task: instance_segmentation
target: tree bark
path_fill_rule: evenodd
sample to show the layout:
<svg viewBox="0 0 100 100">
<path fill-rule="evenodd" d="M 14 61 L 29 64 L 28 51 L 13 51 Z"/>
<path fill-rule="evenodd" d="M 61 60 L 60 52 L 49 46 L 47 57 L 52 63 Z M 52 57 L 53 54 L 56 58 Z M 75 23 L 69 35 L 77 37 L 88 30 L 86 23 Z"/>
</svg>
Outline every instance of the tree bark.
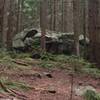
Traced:
<svg viewBox="0 0 100 100">
<path fill-rule="evenodd" d="M 9 28 L 7 34 L 7 47 L 8 49 L 12 47 L 12 42 L 14 34 L 15 36 L 16 30 L 16 23 L 15 25 L 16 21 L 16 13 L 15 15 L 16 11 L 15 13 L 16 7 L 15 8 L 16 1 L 14 0 L 10 0 L 10 8 L 9 13 L 10 13 L 8 17 L 8 26 Z"/>
<path fill-rule="evenodd" d="M 80 9 L 79 4 L 80 6 L 80 0 L 73 0 L 73 16 L 74 30 L 74 44 L 75 48 L 74 52 L 76 56 L 80 56 L 80 50 L 79 45 L 79 41 L 80 27 Z"/>
<path fill-rule="evenodd" d="M 2 46 L 3 48 L 7 48 L 7 39 L 8 25 L 8 20 L 9 12 L 10 4 L 10 0 L 4 0 L 4 4 L 3 13 L 3 21 L 2 34 Z"/>
<path fill-rule="evenodd" d="M 47 0 L 42 0 L 40 3 L 40 20 L 41 34 L 41 47 L 42 51 L 46 51 L 46 41 L 45 37 L 46 33 L 47 21 Z"/>
<path fill-rule="evenodd" d="M 18 0 L 17 15 L 17 33 L 21 31 L 22 31 L 22 12 L 23 0 Z"/>
<path fill-rule="evenodd" d="M 100 64 L 100 60 L 99 62 L 100 56 L 100 52 L 99 54 L 100 50 L 100 34 L 99 36 L 100 30 L 100 19 L 99 21 L 100 17 L 99 19 L 100 15 L 99 17 L 100 12 L 99 7 L 100 9 L 100 1 L 98 0 L 89 0 L 88 6 L 89 8 L 89 22 L 88 20 L 89 24 L 88 26 L 90 27 L 88 27 L 90 42 L 90 51 L 89 49 L 90 57 L 91 61 L 94 61 Z"/>
</svg>

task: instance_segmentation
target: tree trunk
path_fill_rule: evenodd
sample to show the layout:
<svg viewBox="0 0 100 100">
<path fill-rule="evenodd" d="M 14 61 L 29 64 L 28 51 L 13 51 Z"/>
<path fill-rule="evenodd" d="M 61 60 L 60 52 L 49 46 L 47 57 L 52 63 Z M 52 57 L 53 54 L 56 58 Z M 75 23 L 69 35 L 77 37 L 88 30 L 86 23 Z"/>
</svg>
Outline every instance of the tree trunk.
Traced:
<svg viewBox="0 0 100 100">
<path fill-rule="evenodd" d="M 98 0 L 89 0 L 88 6 L 89 8 L 89 30 L 88 28 L 89 32 L 90 44 L 90 58 L 91 60 L 99 63 L 100 65 L 100 60 L 99 62 L 100 58 L 100 52 L 99 54 L 100 50 L 100 34 L 99 36 L 100 30 L 100 19 L 99 21 L 100 17 L 99 19 L 100 15 L 99 17 L 100 12 L 99 7 L 100 9 L 100 1 Z"/>
<path fill-rule="evenodd" d="M 41 34 L 41 47 L 42 51 L 46 51 L 46 42 L 45 37 L 46 33 L 47 21 L 47 0 L 42 0 L 40 3 L 40 20 Z"/>
<path fill-rule="evenodd" d="M 8 25 L 8 20 L 9 12 L 10 4 L 10 0 L 4 0 L 4 4 L 3 13 L 3 21 L 2 34 L 2 46 L 3 48 L 7 48 L 7 39 Z"/>
<path fill-rule="evenodd" d="M 22 12 L 23 0 L 18 0 L 18 4 L 17 13 L 17 33 L 21 31 L 22 31 Z"/>
<path fill-rule="evenodd" d="M 80 26 L 80 9 L 79 4 L 80 6 L 80 0 L 73 0 L 73 16 L 74 30 L 74 41 L 75 51 L 74 51 L 76 56 L 80 56 L 79 42 Z"/>
<path fill-rule="evenodd" d="M 12 0 L 10 0 L 10 10 L 9 11 L 10 13 L 8 17 L 8 28 L 9 26 L 7 37 L 7 48 L 11 48 L 12 47 L 12 43 L 13 37 L 16 32 L 16 23 L 15 25 L 16 21 L 16 13 L 15 15 L 16 11 L 15 13 L 16 7 L 15 8 L 16 1 Z"/>
<path fill-rule="evenodd" d="M 3 10 L 4 6 L 4 0 L 0 0 L 0 48 L 2 45 L 2 34 L 3 22 L 3 12 L 4 8 Z"/>
<path fill-rule="evenodd" d="M 64 9 L 63 7 L 64 11 L 63 10 L 64 14 L 64 23 L 63 28 L 64 26 L 64 32 L 68 32 L 69 33 L 73 32 L 73 7 L 72 0 L 64 0 Z"/>
</svg>

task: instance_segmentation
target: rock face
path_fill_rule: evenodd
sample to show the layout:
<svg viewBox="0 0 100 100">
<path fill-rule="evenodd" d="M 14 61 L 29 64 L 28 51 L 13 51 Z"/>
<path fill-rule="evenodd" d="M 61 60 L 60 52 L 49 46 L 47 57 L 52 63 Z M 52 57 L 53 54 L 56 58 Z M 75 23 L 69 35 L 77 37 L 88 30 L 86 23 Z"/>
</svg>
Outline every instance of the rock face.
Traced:
<svg viewBox="0 0 100 100">
<path fill-rule="evenodd" d="M 29 46 L 30 48 L 31 46 L 33 42 L 33 41 L 32 37 L 39 32 L 35 29 L 26 29 L 20 33 L 16 34 L 14 38 L 13 39 L 13 43 L 12 44 L 13 48 L 21 51 L 22 50 L 23 52 L 26 48 L 27 50 Z"/>
<path fill-rule="evenodd" d="M 48 52 L 52 53 L 61 54 L 61 53 L 68 54 L 72 54 L 74 49 L 74 33 L 53 33 L 55 32 L 49 33 L 47 31 L 46 38 L 46 48 Z M 27 29 L 22 32 L 18 34 L 17 33 L 13 40 L 13 48 L 24 51 L 26 49 L 27 51 L 27 48 L 31 48 L 33 45 L 33 47 L 38 46 L 39 48 L 40 44 L 40 39 L 41 41 L 40 37 L 41 39 L 41 33 L 38 33 L 38 31 L 34 29 Z M 84 45 L 84 36 L 82 35 L 79 36 L 80 45 Z M 86 44 L 90 43 L 89 42 L 88 38 L 86 38 Z"/>
<path fill-rule="evenodd" d="M 96 92 L 96 89 L 94 87 L 90 86 L 76 86 L 74 89 L 75 94 L 78 96 L 82 96 L 89 90 Z"/>
<path fill-rule="evenodd" d="M 74 44 L 73 46 L 74 42 L 73 39 L 70 37 L 73 37 L 73 33 L 57 33 L 59 34 L 55 33 L 52 33 L 48 34 L 47 32 L 46 37 L 46 48 L 48 52 L 56 54 L 62 54 L 60 53 L 71 54 L 73 51 Z M 36 40 L 37 37 L 37 41 L 39 41 L 41 37 L 41 33 L 39 33 L 34 36 L 34 40 Z M 36 42 L 37 43 L 39 42 L 34 41 L 34 44 Z"/>
<path fill-rule="evenodd" d="M 53 40 L 51 36 L 51 40 L 48 42 L 46 42 L 47 50 L 48 51 L 52 53 L 56 53 L 59 54 L 60 53 L 69 54 L 69 55 L 73 53 L 74 51 L 73 52 L 74 48 L 74 34 L 72 33 L 65 33 L 67 34 L 56 36 L 55 35 L 55 39 L 53 36 Z M 89 40 L 87 37 L 85 42 L 84 40 L 84 36 L 82 35 L 79 36 L 80 47 L 84 47 L 84 43 L 87 47 L 89 44 Z"/>
</svg>

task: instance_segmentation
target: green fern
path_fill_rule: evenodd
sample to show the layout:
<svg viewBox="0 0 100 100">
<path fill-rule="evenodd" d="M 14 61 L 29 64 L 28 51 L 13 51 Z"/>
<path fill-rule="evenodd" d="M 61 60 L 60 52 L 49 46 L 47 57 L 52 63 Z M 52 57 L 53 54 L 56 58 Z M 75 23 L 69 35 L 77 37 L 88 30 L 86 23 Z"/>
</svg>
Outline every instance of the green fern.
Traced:
<svg viewBox="0 0 100 100">
<path fill-rule="evenodd" d="M 84 93 L 85 100 L 100 100 L 100 94 L 98 94 L 91 90 L 87 90 L 85 94 Z"/>
</svg>

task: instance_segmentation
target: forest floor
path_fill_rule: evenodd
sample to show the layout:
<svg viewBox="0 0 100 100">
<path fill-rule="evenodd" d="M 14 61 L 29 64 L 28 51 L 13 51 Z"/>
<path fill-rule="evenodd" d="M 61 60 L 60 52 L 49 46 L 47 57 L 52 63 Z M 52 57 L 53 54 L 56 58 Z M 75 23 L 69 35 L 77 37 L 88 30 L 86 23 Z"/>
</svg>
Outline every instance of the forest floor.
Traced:
<svg viewBox="0 0 100 100">
<path fill-rule="evenodd" d="M 18 59 L 17 60 L 13 60 L 14 63 L 16 63 L 17 67 L 16 66 L 15 68 L 13 64 L 11 64 L 13 67 L 11 67 L 7 64 L 0 64 L 0 100 L 84 100 L 83 96 L 81 96 L 75 93 L 74 88 L 80 86 L 91 86 L 95 88 L 97 92 L 100 92 L 100 77 L 94 77 L 88 74 L 81 74 L 73 73 L 75 74 L 70 73 L 70 71 L 60 68 L 57 66 L 54 68 L 49 69 L 47 68 L 39 67 L 38 64 L 41 61 L 32 59 L 29 61 Z M 72 89 L 72 85 L 73 87 L 73 92 Z M 70 65 L 65 65 L 68 66 Z M 8 66 L 10 67 L 5 67 Z"/>
</svg>

